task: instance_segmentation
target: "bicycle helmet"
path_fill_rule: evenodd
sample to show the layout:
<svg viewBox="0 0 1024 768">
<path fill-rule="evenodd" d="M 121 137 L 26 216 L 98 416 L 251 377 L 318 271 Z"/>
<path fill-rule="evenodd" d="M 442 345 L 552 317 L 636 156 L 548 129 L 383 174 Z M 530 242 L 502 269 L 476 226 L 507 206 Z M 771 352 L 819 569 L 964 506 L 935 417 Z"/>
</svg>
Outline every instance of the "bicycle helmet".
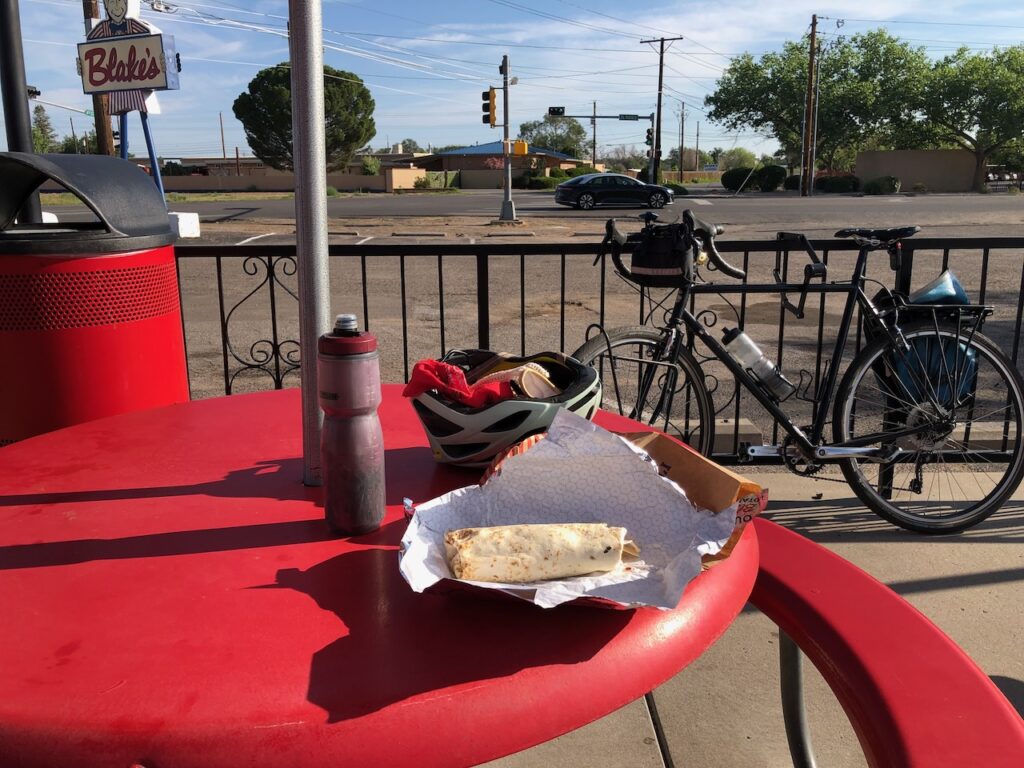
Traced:
<svg viewBox="0 0 1024 768">
<path fill-rule="evenodd" d="M 554 385 L 562 390 L 559 394 L 544 399 L 520 397 L 505 400 L 480 408 L 472 408 L 446 399 L 429 390 L 413 398 L 413 406 L 424 427 L 435 458 L 439 462 L 471 467 L 484 467 L 497 455 L 528 436 L 546 431 L 559 408 L 565 408 L 591 419 L 601 402 L 601 383 L 595 369 L 561 353 L 546 352 L 524 357 L 499 355 L 487 350 L 452 350 L 441 360 L 462 368 L 471 382 L 487 375 L 532 363 L 542 365 Z"/>
</svg>

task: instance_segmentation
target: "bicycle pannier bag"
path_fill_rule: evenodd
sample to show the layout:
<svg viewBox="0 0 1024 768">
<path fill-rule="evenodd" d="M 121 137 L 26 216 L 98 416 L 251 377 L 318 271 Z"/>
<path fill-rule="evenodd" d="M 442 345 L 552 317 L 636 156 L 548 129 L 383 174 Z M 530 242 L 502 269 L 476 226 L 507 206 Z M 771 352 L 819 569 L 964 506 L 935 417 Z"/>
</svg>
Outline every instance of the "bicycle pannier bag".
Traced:
<svg viewBox="0 0 1024 768">
<path fill-rule="evenodd" d="M 693 250 L 684 235 L 685 231 L 681 224 L 669 224 L 652 227 L 641 232 L 631 258 L 630 271 L 638 284 L 647 287 L 677 287 L 686 280 L 692 279 L 693 263 Z"/>
</svg>

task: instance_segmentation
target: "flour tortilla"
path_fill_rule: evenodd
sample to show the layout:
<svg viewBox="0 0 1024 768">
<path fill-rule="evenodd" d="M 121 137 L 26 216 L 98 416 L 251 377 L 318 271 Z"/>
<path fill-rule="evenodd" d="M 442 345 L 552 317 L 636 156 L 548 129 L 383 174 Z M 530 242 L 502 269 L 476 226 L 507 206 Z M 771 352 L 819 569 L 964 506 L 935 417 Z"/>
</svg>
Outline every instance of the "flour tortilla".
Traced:
<svg viewBox="0 0 1024 768">
<path fill-rule="evenodd" d="M 452 530 L 445 533 L 445 550 L 452 572 L 456 578 L 473 581 L 504 583 L 526 583 L 614 570 L 622 561 L 623 554 L 639 555 L 639 548 L 626 538 L 626 529 L 605 524 L 528 524 Z"/>
</svg>

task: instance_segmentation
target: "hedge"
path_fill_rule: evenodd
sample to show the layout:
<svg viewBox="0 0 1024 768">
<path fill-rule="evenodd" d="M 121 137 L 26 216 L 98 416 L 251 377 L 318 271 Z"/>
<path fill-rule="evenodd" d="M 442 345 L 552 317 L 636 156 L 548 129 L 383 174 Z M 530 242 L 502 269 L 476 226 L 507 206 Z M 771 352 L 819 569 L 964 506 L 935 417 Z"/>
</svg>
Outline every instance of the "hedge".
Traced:
<svg viewBox="0 0 1024 768">
<path fill-rule="evenodd" d="M 826 176 L 817 177 L 814 181 L 814 190 L 829 193 L 843 193 L 856 192 L 860 187 L 860 182 L 859 178 L 851 174 L 846 174 L 842 175 Z"/>
<path fill-rule="evenodd" d="M 721 183 L 724 188 L 733 192 L 737 191 L 753 170 L 749 167 L 738 167 L 724 172 L 721 177 Z M 754 185 L 755 179 L 752 175 L 744 189 L 753 189 L 757 187 Z"/>
<path fill-rule="evenodd" d="M 764 166 L 757 170 L 751 180 L 751 182 L 756 182 L 758 188 L 764 192 L 769 192 L 777 190 L 785 182 L 787 174 L 784 167 L 776 165 Z"/>
<path fill-rule="evenodd" d="M 894 194 L 900 191 L 901 182 L 897 177 L 891 176 L 883 176 L 869 181 L 864 184 L 863 191 L 865 195 L 873 195 Z"/>
<path fill-rule="evenodd" d="M 536 176 L 529 179 L 527 186 L 528 189 L 543 190 L 553 190 L 560 183 L 560 179 L 554 177 Z"/>
</svg>

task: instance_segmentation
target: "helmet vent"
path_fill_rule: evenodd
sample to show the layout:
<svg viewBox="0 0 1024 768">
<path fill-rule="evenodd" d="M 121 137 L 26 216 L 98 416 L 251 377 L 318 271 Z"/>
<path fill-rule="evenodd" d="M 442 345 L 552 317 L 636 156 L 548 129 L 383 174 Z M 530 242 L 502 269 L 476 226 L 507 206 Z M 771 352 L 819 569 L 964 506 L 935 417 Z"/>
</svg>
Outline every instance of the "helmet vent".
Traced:
<svg viewBox="0 0 1024 768">
<path fill-rule="evenodd" d="M 413 400 L 413 405 L 425 428 L 429 433 L 437 437 L 447 437 L 461 432 L 463 428 L 444 418 L 423 405 L 418 400 Z"/>
<path fill-rule="evenodd" d="M 504 418 L 481 431 L 488 433 L 496 433 L 512 431 L 518 428 L 525 422 L 530 415 L 530 411 L 522 410 L 508 416 Z"/>
</svg>

